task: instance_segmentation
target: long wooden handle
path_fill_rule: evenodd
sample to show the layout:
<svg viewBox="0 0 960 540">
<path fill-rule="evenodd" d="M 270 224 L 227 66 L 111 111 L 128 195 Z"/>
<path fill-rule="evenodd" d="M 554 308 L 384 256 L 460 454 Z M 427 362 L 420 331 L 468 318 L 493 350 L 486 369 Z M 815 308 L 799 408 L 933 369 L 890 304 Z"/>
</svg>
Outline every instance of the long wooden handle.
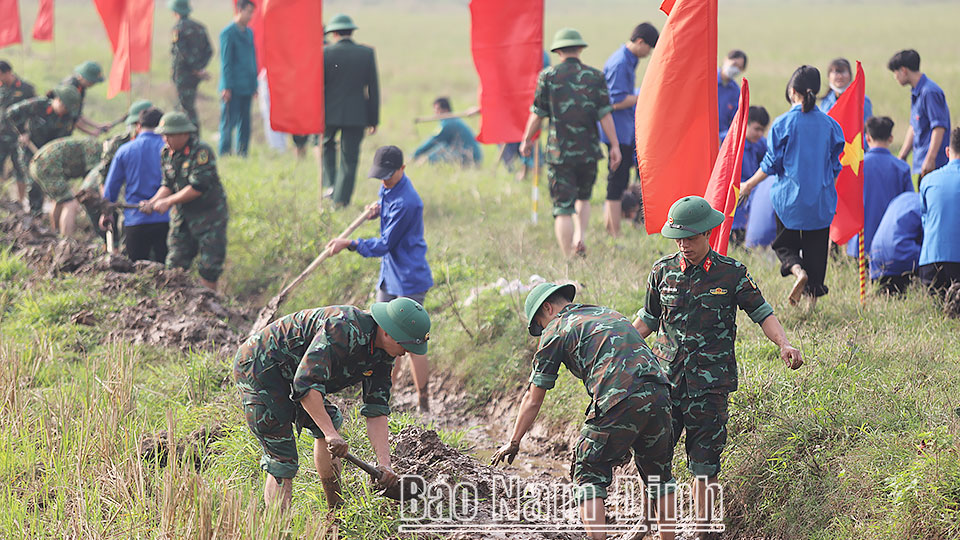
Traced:
<svg viewBox="0 0 960 540">
<path fill-rule="evenodd" d="M 381 472 L 374 467 L 370 464 L 354 456 L 348 452 L 344 458 L 349 461 L 367 473 L 376 480 L 379 480 L 381 476 Z"/>
</svg>

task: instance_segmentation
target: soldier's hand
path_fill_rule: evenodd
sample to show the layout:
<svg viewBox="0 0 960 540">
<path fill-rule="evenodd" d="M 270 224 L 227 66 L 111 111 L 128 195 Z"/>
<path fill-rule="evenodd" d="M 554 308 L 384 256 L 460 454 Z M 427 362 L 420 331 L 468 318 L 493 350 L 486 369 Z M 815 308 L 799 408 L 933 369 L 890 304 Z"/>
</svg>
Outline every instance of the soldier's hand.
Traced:
<svg viewBox="0 0 960 540">
<path fill-rule="evenodd" d="M 528 140 L 523 140 L 520 144 L 518 152 L 523 156 L 527 157 L 531 155 L 531 146 Z"/>
<path fill-rule="evenodd" d="M 800 351 L 790 345 L 786 345 L 781 348 L 781 357 L 788 368 L 796 370 L 803 365 L 802 355 L 801 355 Z"/>
<path fill-rule="evenodd" d="M 171 203 L 166 198 L 162 198 L 152 203 L 152 208 L 154 212 L 160 213 L 164 213 L 168 211 L 171 207 Z"/>
<path fill-rule="evenodd" d="M 622 160 L 622 155 L 620 151 L 619 146 L 611 146 L 609 153 L 609 157 L 608 162 L 610 171 L 616 171 Z"/>
<path fill-rule="evenodd" d="M 147 215 L 152 214 L 154 210 L 153 206 L 149 200 L 145 200 L 138 203 L 138 211 Z"/>
<path fill-rule="evenodd" d="M 24 146 L 29 145 L 30 141 L 30 134 L 28 133 L 24 133 L 19 136 L 19 140 L 20 144 Z"/>
<path fill-rule="evenodd" d="M 377 466 L 376 469 L 381 475 L 377 481 L 378 486 L 385 490 L 393 489 L 399 482 L 399 478 L 389 467 L 383 466 Z"/>
<path fill-rule="evenodd" d="M 377 130 L 377 126 L 368 126 L 368 135 L 373 135 L 375 134 Z"/>
<path fill-rule="evenodd" d="M 341 458 L 345 457 L 349 450 L 349 446 L 343 438 L 337 436 L 326 439 L 327 447 L 328 450 L 333 457 Z"/>
<path fill-rule="evenodd" d="M 506 460 L 508 464 L 512 464 L 519 451 L 519 442 L 512 441 L 506 444 L 505 444 L 493 454 L 491 461 L 491 465 L 497 465 Z"/>
<path fill-rule="evenodd" d="M 112 217 L 102 213 L 98 221 L 99 226 L 101 230 L 105 231 L 111 228 L 113 224 Z"/>
<path fill-rule="evenodd" d="M 380 207 L 379 202 L 374 202 L 369 204 L 365 207 L 367 214 L 367 219 L 371 220 L 379 217 L 380 213 Z"/>
</svg>

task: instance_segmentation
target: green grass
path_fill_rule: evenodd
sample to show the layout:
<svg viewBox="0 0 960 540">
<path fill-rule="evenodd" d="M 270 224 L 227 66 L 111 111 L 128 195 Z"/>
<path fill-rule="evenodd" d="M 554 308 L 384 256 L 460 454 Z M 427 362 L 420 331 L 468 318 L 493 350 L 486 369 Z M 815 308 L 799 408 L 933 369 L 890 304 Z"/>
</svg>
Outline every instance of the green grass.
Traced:
<svg viewBox="0 0 960 540">
<path fill-rule="evenodd" d="M 263 513 L 257 444 L 247 431 L 230 382 L 230 358 L 103 342 L 104 328 L 79 327 L 69 319 L 80 308 L 102 315 L 135 298 L 103 298 L 98 284 L 83 277 L 36 280 L 20 258 L 0 246 L 0 504 L 0 537 L 197 537 L 200 524 L 250 537 L 276 537 L 278 529 L 309 537 L 325 507 L 315 473 L 306 465 L 295 483 L 294 511 L 284 520 Z M 758 328 L 742 315 L 737 347 L 741 387 L 731 398 L 730 438 L 722 466 L 730 524 L 745 536 L 816 539 L 954 538 L 960 535 L 959 370 L 960 329 L 918 288 L 899 300 L 872 296 L 859 306 L 856 269 L 849 260 L 831 263 L 827 279 L 831 292 L 810 316 L 785 305 L 789 282 L 780 278 L 770 253 L 732 250 L 747 265 L 807 362 L 800 371 L 788 372 Z M 643 301 L 645 277 L 653 261 L 675 249 L 670 242 L 628 227 L 622 239 L 609 241 L 598 225 L 604 173 L 600 171 L 586 261 L 564 261 L 555 245 L 543 181 L 538 225 L 529 224 L 529 188 L 493 165 L 496 149 L 486 146 L 483 169 L 463 171 L 445 167 L 408 167 L 408 172 L 424 200 L 428 256 L 436 283 L 425 301 L 433 320 L 431 359 L 437 369 L 455 375 L 477 408 L 493 399 L 519 399 L 536 342 L 525 333 L 521 296 L 484 291 L 470 307 L 462 303 L 472 290 L 502 278 L 526 281 L 531 274 L 581 282 L 583 301 L 608 305 L 631 317 Z M 805 62 L 823 69 L 836 55 L 863 61 L 875 113 L 894 117 L 898 145 L 907 125 L 910 91 L 895 84 L 884 64 L 898 48 L 918 48 L 926 72 L 943 87 L 953 111 L 960 111 L 960 73 L 949 38 L 960 8 L 949 1 L 860 3 L 723 0 L 720 6 L 720 55 L 734 46 L 748 51 L 752 101 L 777 115 L 787 109 L 781 93 L 792 70 Z M 318 187 L 312 158 L 301 163 L 263 148 L 257 116 L 250 159 L 224 158 L 218 164 L 232 206 L 227 267 L 221 282 L 228 296 L 256 308 L 315 257 L 324 242 L 344 228 L 376 193 L 377 182 L 360 179 L 352 208 L 338 212 L 317 213 Z M 477 83 L 469 53 L 469 12 L 460 1 L 325 2 L 325 13 L 349 12 L 360 27 L 357 40 L 376 45 L 383 92 L 382 122 L 377 134 L 364 139 L 359 170 L 366 171 L 376 145 L 396 144 L 410 152 L 435 126 L 413 125 L 412 117 L 428 114 L 435 95 L 450 95 L 457 110 L 475 104 Z M 88 57 L 110 65 L 105 36 L 89 3 L 69 3 L 57 6 L 58 43 L 0 50 L 26 78 L 47 89 Z M 585 3 L 547 0 L 546 39 L 560 26 L 577 26 L 590 44 L 583 60 L 598 67 L 637 23 L 648 19 L 663 28 L 656 2 L 617 0 Z M 285 310 L 340 303 L 370 305 L 378 263 L 346 252 L 329 260 L 285 303 Z M 139 435 L 173 426 L 181 434 L 219 422 L 225 431 L 199 474 L 188 468 L 158 469 L 134 457 Z M 348 503 L 343 518 L 345 537 L 388 538 L 396 529 L 396 514 L 364 490 L 362 475 L 348 469 Z M 173 18 L 161 5 L 156 12 L 152 74 L 134 76 L 135 92 L 169 108 L 175 98 L 168 77 L 168 31 Z M 564 372 L 548 397 L 542 421 L 564 426 L 580 422 L 586 401 L 581 383 Z M 90 90 L 85 110 L 99 122 L 116 117 L 127 105 L 125 97 L 105 101 L 105 84 Z M 214 136 L 218 114 L 213 81 L 202 84 L 199 107 L 208 141 Z M 213 0 L 196 2 L 195 14 L 216 36 L 230 12 Z M 344 429 L 351 444 L 370 456 L 360 418 L 352 410 Z M 36 4 L 24 1 L 20 10 L 28 27 Z M 400 415 L 390 422 L 394 431 L 416 419 Z M 303 437 L 301 463 L 310 464 L 309 437 Z M 463 433 L 443 433 L 448 442 L 463 446 Z M 685 475 L 683 452 L 677 452 L 674 469 Z M 376 222 L 370 222 L 357 235 L 376 235 Z M 141 294 L 156 294 L 147 282 Z"/>
</svg>

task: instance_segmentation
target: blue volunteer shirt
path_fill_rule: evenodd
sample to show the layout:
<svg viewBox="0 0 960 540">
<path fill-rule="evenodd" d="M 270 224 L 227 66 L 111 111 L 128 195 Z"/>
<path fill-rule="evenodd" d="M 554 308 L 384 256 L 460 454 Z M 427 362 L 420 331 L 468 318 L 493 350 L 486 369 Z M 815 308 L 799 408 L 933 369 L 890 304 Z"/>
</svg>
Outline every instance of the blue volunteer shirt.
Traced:
<svg viewBox="0 0 960 540">
<path fill-rule="evenodd" d="M 381 223 L 379 237 L 375 238 L 356 240 L 357 252 L 364 257 L 382 257 L 378 288 L 384 289 L 388 294 L 397 296 L 422 293 L 427 291 L 433 284 L 431 271 L 425 257 L 427 248 L 424 236 L 423 213 L 423 203 L 408 177 L 405 174 L 393 188 L 387 189 L 381 186 L 379 199 Z"/>
<path fill-rule="evenodd" d="M 253 33 L 249 27 L 242 28 L 233 22 L 222 30 L 219 37 L 220 47 L 221 75 L 219 85 L 219 90 L 229 90 L 239 96 L 252 96 L 257 90 L 257 77 L 258 73 Z"/>
<path fill-rule="evenodd" d="M 885 276 L 897 276 L 917 271 L 923 235 L 921 199 L 918 193 L 911 191 L 899 195 L 892 200 L 885 211 L 875 232 L 870 248 L 870 279 L 875 280 Z"/>
<path fill-rule="evenodd" d="M 838 97 L 831 89 L 824 98 L 822 98 L 818 106 L 823 113 L 829 113 L 836 104 Z M 872 103 L 868 96 L 864 96 L 864 122 L 873 116 L 872 107 Z"/>
<path fill-rule="evenodd" d="M 621 102 L 628 97 L 634 95 L 635 85 L 635 74 L 639 59 L 625 45 L 621 45 L 607 60 L 603 68 L 604 77 L 609 91 L 611 105 Z M 615 110 L 611 113 L 619 144 L 628 145 L 634 144 L 635 136 L 635 107 L 625 109 Z M 600 137 L 602 142 L 606 144 L 611 143 L 601 128 Z"/>
<path fill-rule="evenodd" d="M 919 264 L 923 265 L 941 262 L 960 263 L 960 189 L 960 160 L 951 160 L 948 164 L 925 176 L 920 186 L 920 191 L 922 208 L 923 238 Z"/>
<path fill-rule="evenodd" d="M 739 105 L 740 87 L 732 78 L 727 84 L 722 83 L 721 70 L 718 69 L 717 75 L 718 91 L 719 127 L 719 136 L 721 143 L 725 137 L 736 114 Z"/>
<path fill-rule="evenodd" d="M 473 132 L 465 122 L 458 118 L 441 119 L 439 131 L 429 139 L 420 145 L 414 152 L 414 158 L 418 158 L 423 155 L 428 155 L 432 161 L 440 161 L 449 160 L 464 163 L 480 163 L 482 159 L 482 152 Z"/>
<path fill-rule="evenodd" d="M 124 185 L 124 200 L 130 204 L 136 204 L 144 200 L 149 200 L 160 188 L 162 184 L 161 152 L 165 144 L 161 136 L 152 132 L 141 132 L 132 141 L 120 146 L 112 160 L 104 186 L 104 197 L 111 202 L 117 202 L 120 189 Z M 169 221 L 168 213 L 159 213 L 145 214 L 135 209 L 124 209 L 124 225 L 129 226 L 157 223 L 165 223 Z"/>
<path fill-rule="evenodd" d="M 758 184 L 750 196 L 750 210 L 747 220 L 744 245 L 748 248 L 770 246 L 776 237 L 776 217 L 771 198 L 771 188 L 777 181 L 777 176 L 771 176 Z"/>
<path fill-rule="evenodd" d="M 871 148 L 865 153 L 863 165 L 864 173 L 864 187 L 863 191 L 864 205 L 864 243 L 866 252 L 870 253 L 872 239 L 888 205 L 893 199 L 902 193 L 914 191 L 909 165 L 892 155 L 888 148 Z M 859 252 L 859 235 L 855 235 L 847 244 L 847 254 L 856 257 Z"/>
<path fill-rule="evenodd" d="M 745 182 L 755 174 L 759 168 L 760 163 L 766 152 L 766 141 L 763 137 L 756 142 L 751 142 L 745 139 L 741 173 L 741 183 Z M 736 209 L 731 229 L 735 230 L 746 229 L 753 192 L 748 195 L 747 200 L 742 202 Z"/>
<path fill-rule="evenodd" d="M 945 154 L 945 148 L 949 145 L 950 117 L 944 93 L 941 88 L 924 74 L 919 80 L 916 86 L 911 93 L 911 113 L 910 124 L 914 131 L 912 173 L 918 174 L 929 151 L 936 151 L 935 169 L 946 165 L 948 159 Z M 929 149 L 930 141 L 933 129 L 939 127 L 946 129 L 940 149 Z"/>
<path fill-rule="evenodd" d="M 801 104 L 797 104 L 773 122 L 768 137 L 768 149 L 760 167 L 767 175 L 778 175 L 778 180 L 771 186 L 771 198 L 775 212 L 786 228 L 796 230 L 816 230 L 829 227 L 835 214 L 837 203 L 836 179 L 842 167 L 839 161 L 845 143 L 842 130 L 838 123 L 815 107 L 809 113 L 802 112 Z"/>
</svg>

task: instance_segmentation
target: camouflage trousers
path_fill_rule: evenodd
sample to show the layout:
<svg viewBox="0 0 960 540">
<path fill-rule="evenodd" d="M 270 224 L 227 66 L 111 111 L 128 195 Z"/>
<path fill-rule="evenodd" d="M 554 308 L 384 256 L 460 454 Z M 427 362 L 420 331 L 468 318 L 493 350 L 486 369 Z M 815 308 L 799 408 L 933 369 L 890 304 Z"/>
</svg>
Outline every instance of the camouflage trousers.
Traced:
<svg viewBox="0 0 960 540">
<path fill-rule="evenodd" d="M 226 253 L 227 241 L 227 219 L 224 217 L 213 222 L 197 224 L 181 218 L 171 220 L 168 236 L 168 252 L 166 260 L 166 266 L 189 269 L 193 261 L 196 257 L 198 272 L 203 279 L 213 282 L 217 281 L 222 273 Z"/>
<path fill-rule="evenodd" d="M 555 164 L 547 163 L 547 173 L 550 194 L 553 205 L 553 216 L 575 214 L 575 201 L 580 200 L 590 200 L 597 174 L 597 161 L 589 161 L 584 163 L 565 164 L 561 163 Z"/>
<path fill-rule="evenodd" d="M 675 482 L 672 475 L 673 441 L 670 412 L 670 397 L 668 387 L 658 383 L 648 382 L 639 390 L 613 407 L 602 416 L 593 418 L 585 423 L 575 450 L 571 478 L 578 484 L 577 497 L 578 504 L 594 498 L 607 498 L 607 489 L 613 480 L 613 470 L 632 449 L 636 466 L 646 486 L 649 498 L 658 498 L 675 490 Z"/>
<path fill-rule="evenodd" d="M 34 159 L 30 164 L 30 175 L 33 179 L 41 188 L 46 196 L 59 203 L 67 202 L 74 198 L 74 191 L 71 185 L 72 178 L 65 174 L 62 169 L 58 169 L 55 167 L 48 167 L 41 170 Z"/>
<path fill-rule="evenodd" d="M 178 97 L 178 108 L 185 112 L 191 121 L 198 129 L 199 134 L 200 125 L 198 115 L 196 109 L 196 103 L 198 83 L 182 83 L 176 85 L 176 89 Z"/>
<path fill-rule="evenodd" d="M 673 391 L 672 402 L 673 432 L 673 445 L 678 442 L 681 434 L 686 430 L 685 448 L 687 456 L 688 470 L 695 476 L 714 477 L 720 472 L 720 457 L 727 440 L 728 400 L 728 393 L 712 393 L 697 397 L 689 397 L 683 389 L 684 384 Z"/>
<path fill-rule="evenodd" d="M 280 372 L 280 366 L 273 361 L 257 342 L 250 340 L 241 346 L 235 358 L 234 367 L 234 377 L 242 396 L 241 401 L 248 428 L 258 441 L 263 452 L 260 461 L 261 468 L 276 478 L 293 478 L 297 473 L 299 466 L 297 446 L 297 436 L 305 427 L 315 439 L 324 439 L 324 434 L 300 404 L 290 400 L 291 385 Z M 343 418 L 339 408 L 324 399 L 325 409 L 337 430 L 342 426 Z"/>
<path fill-rule="evenodd" d="M 28 198 L 31 216 L 40 216 L 43 211 L 43 205 L 44 195 L 41 187 L 30 174 L 24 175 L 28 190 Z M 18 151 L 19 166 L 21 170 L 27 172 L 30 170 L 29 165 L 35 153 L 20 144 Z"/>
<path fill-rule="evenodd" d="M 4 169 L 7 158 L 10 158 L 15 179 L 19 182 L 26 182 L 26 175 L 18 158 L 17 142 L 15 140 L 8 143 L 0 140 L 0 174 L 2 174 Z"/>
</svg>

